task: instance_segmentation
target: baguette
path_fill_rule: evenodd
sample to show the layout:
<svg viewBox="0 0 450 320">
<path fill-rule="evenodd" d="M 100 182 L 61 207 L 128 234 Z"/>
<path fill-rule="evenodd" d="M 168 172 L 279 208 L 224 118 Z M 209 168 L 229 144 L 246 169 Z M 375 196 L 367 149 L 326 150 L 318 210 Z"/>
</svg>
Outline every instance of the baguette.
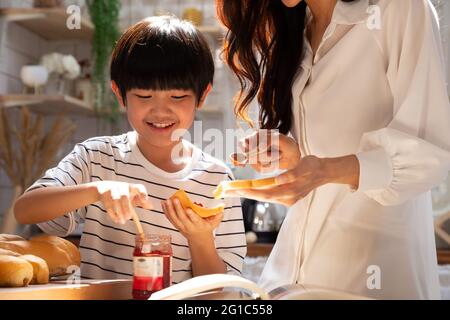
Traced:
<svg viewBox="0 0 450 320">
<path fill-rule="evenodd" d="M 0 256 L 3 255 L 9 256 L 13 256 L 17 257 L 21 255 L 20 254 L 16 252 L 10 250 L 2 249 L 0 247 Z"/>
<path fill-rule="evenodd" d="M 8 250 L 23 255 L 33 255 L 42 258 L 47 264 L 50 276 L 58 276 L 67 274 L 67 271 L 69 267 L 74 265 L 79 266 L 81 260 L 79 251 L 75 245 L 68 241 L 59 237 L 46 235 L 35 237 L 28 241 L 26 240 L 0 241 L 0 249 Z"/>
<path fill-rule="evenodd" d="M 45 284 L 49 282 L 49 269 L 47 264 L 46 261 L 39 257 L 32 255 L 22 255 L 18 257 L 22 259 L 23 259 L 30 263 L 32 265 L 33 269 L 33 276 L 31 281 L 30 284 Z"/>
<path fill-rule="evenodd" d="M 33 268 L 31 264 L 27 261 L 19 257 L 10 256 L 6 255 L 0 255 L 0 287 L 23 287 L 29 285 L 33 278 Z"/>
<path fill-rule="evenodd" d="M 25 239 L 21 237 L 16 235 L 4 234 L 0 234 L 0 241 L 10 241 L 25 240 Z"/>
</svg>

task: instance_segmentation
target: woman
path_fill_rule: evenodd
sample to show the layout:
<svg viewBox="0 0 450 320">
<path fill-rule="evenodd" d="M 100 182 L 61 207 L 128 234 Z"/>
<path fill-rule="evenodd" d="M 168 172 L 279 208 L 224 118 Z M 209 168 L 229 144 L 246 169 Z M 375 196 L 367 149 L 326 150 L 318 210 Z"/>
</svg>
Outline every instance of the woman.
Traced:
<svg viewBox="0 0 450 320">
<path fill-rule="evenodd" d="M 229 30 L 225 48 L 226 60 L 241 82 L 242 89 L 236 112 L 245 119 L 247 106 L 256 97 L 260 107 L 260 128 L 280 130 L 279 159 L 281 169 L 289 169 L 277 178 L 278 186 L 230 192 L 228 196 L 238 196 L 286 204 L 290 208 L 262 275 L 260 284 L 268 290 L 294 283 L 319 286 L 382 299 L 440 299 L 430 190 L 446 178 L 450 167 L 450 111 L 445 81 L 443 57 L 435 12 L 428 0 L 346 0 L 288 0 L 238 1 L 216 0 L 219 17 Z M 260 137 L 258 133 L 245 140 L 244 149 L 248 157 L 256 151 L 248 147 L 251 139 Z M 252 165 L 259 171 L 265 166 L 266 162 Z M 295 141 L 287 136 L 290 132 Z"/>
</svg>

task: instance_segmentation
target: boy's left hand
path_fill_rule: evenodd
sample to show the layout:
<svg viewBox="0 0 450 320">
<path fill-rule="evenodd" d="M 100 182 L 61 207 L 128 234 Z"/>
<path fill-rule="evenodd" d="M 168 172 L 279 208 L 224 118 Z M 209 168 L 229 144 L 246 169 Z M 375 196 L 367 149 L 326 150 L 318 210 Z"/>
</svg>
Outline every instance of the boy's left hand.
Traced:
<svg viewBox="0 0 450 320">
<path fill-rule="evenodd" d="M 179 200 L 175 198 L 174 200 L 170 199 L 161 202 L 162 209 L 169 220 L 180 232 L 187 240 L 191 240 L 199 238 L 210 237 L 212 234 L 213 230 L 217 228 L 221 221 L 223 216 L 223 212 L 211 217 L 203 218 L 197 215 L 194 211 L 189 208 L 185 210 L 182 206 Z"/>
</svg>

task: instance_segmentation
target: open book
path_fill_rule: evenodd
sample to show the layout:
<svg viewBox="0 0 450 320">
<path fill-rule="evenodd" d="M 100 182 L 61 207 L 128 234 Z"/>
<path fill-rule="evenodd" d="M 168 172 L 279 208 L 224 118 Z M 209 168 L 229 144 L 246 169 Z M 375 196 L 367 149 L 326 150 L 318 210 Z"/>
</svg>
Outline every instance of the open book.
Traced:
<svg viewBox="0 0 450 320">
<path fill-rule="evenodd" d="M 183 299 L 194 300 L 364 300 L 369 298 L 346 293 L 313 286 L 295 285 L 282 286 L 267 293 L 255 283 L 245 278 L 233 275 L 219 274 L 211 274 L 213 275 L 198 276 L 154 293 L 150 296 L 149 300 L 179 300 Z"/>
</svg>

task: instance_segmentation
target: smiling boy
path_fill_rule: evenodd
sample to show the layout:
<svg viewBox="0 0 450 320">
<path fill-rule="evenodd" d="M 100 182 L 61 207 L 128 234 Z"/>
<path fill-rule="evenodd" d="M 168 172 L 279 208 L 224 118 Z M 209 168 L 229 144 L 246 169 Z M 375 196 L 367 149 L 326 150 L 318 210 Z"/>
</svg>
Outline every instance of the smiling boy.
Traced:
<svg viewBox="0 0 450 320">
<path fill-rule="evenodd" d="M 173 138 L 176 130 L 186 130 L 191 127 L 197 109 L 201 108 L 212 86 L 214 71 L 213 60 L 206 41 L 192 25 L 172 17 L 152 17 L 139 22 L 127 30 L 118 41 L 111 59 L 111 87 L 127 114 L 128 120 L 134 130 L 118 136 L 95 137 L 78 144 L 55 168 L 50 169 L 17 200 L 15 206 L 15 217 L 22 224 L 37 224 L 44 232 L 60 236 L 68 236 L 84 221 L 80 245 L 82 278 L 105 279 L 128 278 L 132 276 L 132 256 L 136 231 L 130 214 L 134 206 L 146 233 L 171 235 L 173 254 L 173 284 L 198 275 L 217 273 L 241 273 L 246 246 L 240 203 L 238 199 L 223 200 L 226 205 L 224 212 L 211 218 L 202 219 L 190 210 L 184 210 L 178 201 L 167 200 L 179 189 L 184 189 L 192 200 L 208 208 L 217 205 L 211 193 L 220 181 L 233 179 L 231 171 L 223 164 L 185 140 Z"/>
</svg>

